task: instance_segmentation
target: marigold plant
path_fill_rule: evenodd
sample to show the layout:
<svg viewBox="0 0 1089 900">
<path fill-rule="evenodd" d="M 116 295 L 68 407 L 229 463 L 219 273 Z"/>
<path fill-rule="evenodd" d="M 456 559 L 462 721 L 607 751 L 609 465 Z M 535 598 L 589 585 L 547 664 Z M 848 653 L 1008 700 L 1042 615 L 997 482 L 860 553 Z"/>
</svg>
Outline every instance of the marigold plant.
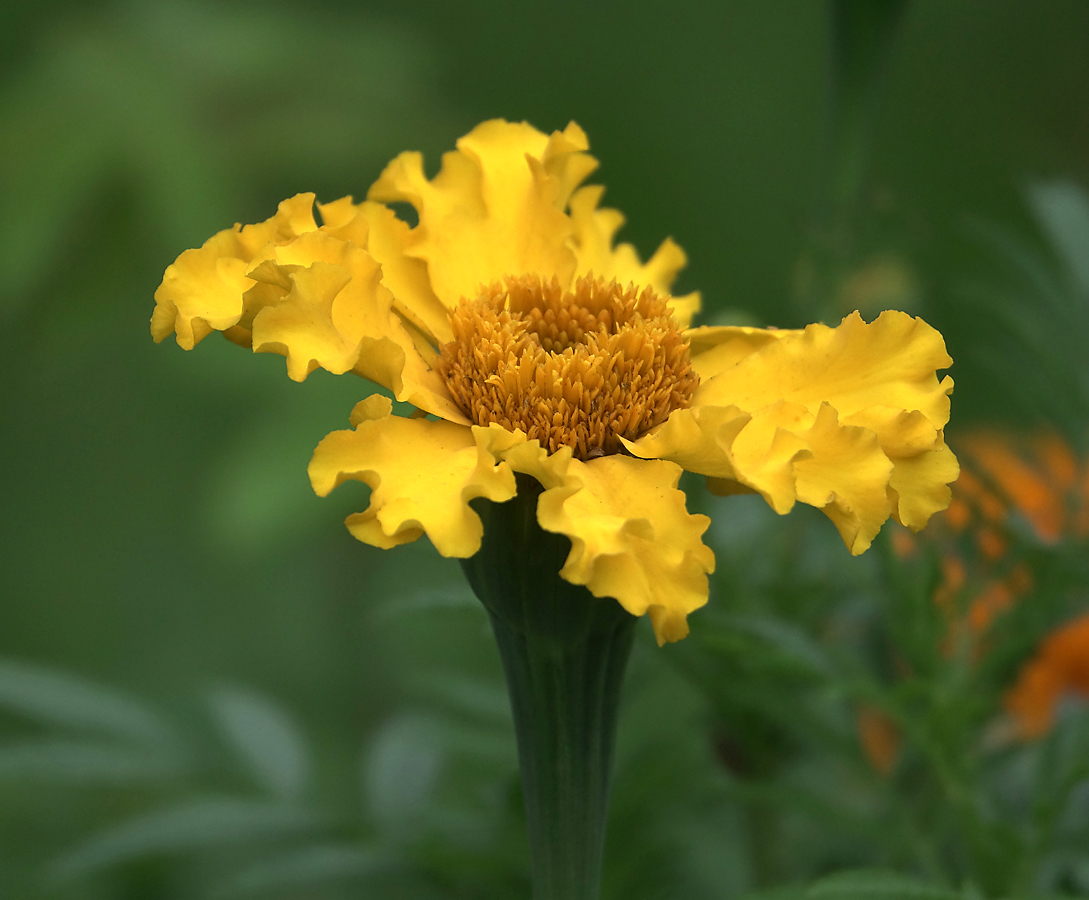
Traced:
<svg viewBox="0 0 1089 900">
<path fill-rule="evenodd" d="M 433 179 L 426 178 L 420 153 L 405 152 L 390 163 L 360 204 L 347 197 L 319 206 L 316 224 L 313 194 L 295 195 L 265 222 L 223 230 L 169 266 L 157 294 L 151 330 L 157 341 L 172 333 L 186 350 L 216 330 L 238 344 L 286 356 L 288 375 L 299 382 L 316 368 L 363 376 L 411 408 L 402 416 L 387 395 L 373 394 L 357 403 L 346 429 L 321 441 L 308 468 L 313 488 L 323 496 L 350 479 L 370 485 L 370 505 L 346 521 L 353 536 L 385 549 L 427 536 L 442 555 L 461 559 L 470 583 L 491 614 L 508 679 L 519 741 L 536 897 L 596 898 L 617 698 L 636 616 L 649 614 L 659 644 L 686 636 L 688 614 L 706 603 L 714 554 L 701 540 L 710 520 L 689 513 L 678 483 L 684 469 L 704 476 L 714 493 L 756 492 L 781 514 L 800 502 L 819 508 L 831 519 L 852 555 L 866 550 L 889 517 L 915 530 L 948 504 L 959 466 L 943 440 L 953 382 L 936 374 L 951 364 L 941 335 L 920 319 L 890 310 L 867 324 L 856 311 L 835 328 L 816 323 L 802 330 L 690 326 L 701 298 L 669 292 L 686 255 L 668 238 L 644 264 L 630 245 L 613 243 L 624 217 L 600 204 L 603 188 L 582 183 L 597 165 L 577 124 L 547 136 L 528 125 L 494 120 L 460 139 Z M 411 226 L 389 204 L 410 204 L 419 220 Z"/>
</svg>

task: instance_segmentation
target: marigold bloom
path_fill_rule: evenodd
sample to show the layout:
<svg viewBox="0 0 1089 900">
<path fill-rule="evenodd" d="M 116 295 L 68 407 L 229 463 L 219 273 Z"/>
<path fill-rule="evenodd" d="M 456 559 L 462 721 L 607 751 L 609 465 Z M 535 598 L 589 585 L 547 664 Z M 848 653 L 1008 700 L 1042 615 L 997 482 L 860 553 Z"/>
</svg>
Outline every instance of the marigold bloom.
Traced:
<svg viewBox="0 0 1089 900">
<path fill-rule="evenodd" d="M 1089 613 L 1075 619 L 1053 632 L 1043 643 L 1037 655 L 1024 666 L 1016 682 L 1005 698 L 1005 705 L 1016 721 L 1020 734 L 1027 739 L 1040 737 L 1050 729 L 1054 721 L 1056 707 L 1064 695 L 1074 695 L 1089 699 Z"/>
<path fill-rule="evenodd" d="M 313 195 L 300 193 L 266 222 L 222 231 L 169 266 L 157 295 L 151 330 L 157 341 L 172 333 L 186 350 L 215 329 L 241 345 L 286 356 L 289 377 L 299 381 L 316 368 L 364 376 L 429 416 L 397 416 L 389 399 L 376 394 L 358 403 L 350 418 L 354 430 L 333 432 L 319 444 L 309 468 L 312 485 L 323 496 L 348 479 L 371 486 L 370 505 L 345 523 L 356 538 L 384 549 L 427 535 L 443 556 L 470 558 L 481 546 L 482 524 L 469 502 L 478 497 L 501 503 L 515 496 L 515 472 L 531 476 L 544 487 L 536 509 L 541 528 L 570 538 L 571 551 L 559 575 L 637 615 L 650 613 L 659 643 L 686 635 L 686 614 L 706 603 L 714 556 L 701 540 L 708 518 L 689 514 L 677 485 L 683 468 L 707 476 L 712 490 L 759 492 L 779 514 L 801 501 L 824 510 L 853 554 L 864 552 L 889 516 L 916 530 L 948 503 L 958 464 L 943 439 L 953 381 L 935 374 L 951 364 L 940 334 L 921 320 L 890 311 L 868 324 L 855 312 L 835 328 L 812 324 L 802 332 L 735 327 L 688 328 L 700 296 L 673 297 L 668 291 L 686 255 L 668 238 L 645 264 L 628 244 L 613 245 L 622 214 L 600 206 L 601 186 L 579 186 L 597 165 L 577 124 L 547 136 L 528 124 L 486 121 L 457 142 L 434 179 L 425 177 L 421 154 L 407 151 L 392 161 L 359 205 L 349 197 L 318 206 L 323 224 L 313 220 Z M 413 228 L 397 217 L 387 203 L 411 203 L 420 218 Z"/>
</svg>

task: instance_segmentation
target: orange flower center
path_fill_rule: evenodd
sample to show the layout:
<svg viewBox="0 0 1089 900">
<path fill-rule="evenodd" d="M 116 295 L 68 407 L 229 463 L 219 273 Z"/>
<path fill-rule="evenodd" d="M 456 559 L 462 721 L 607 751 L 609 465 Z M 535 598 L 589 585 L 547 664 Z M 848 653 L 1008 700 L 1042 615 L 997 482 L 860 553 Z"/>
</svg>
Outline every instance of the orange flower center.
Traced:
<svg viewBox="0 0 1089 900">
<path fill-rule="evenodd" d="M 690 364 L 688 345 L 669 312 L 666 300 L 648 287 L 641 290 L 590 277 L 581 278 L 570 292 L 562 290 L 554 277 L 549 283 L 529 274 L 491 285 L 475 300 L 463 300 L 450 316 L 455 339 L 443 348 L 437 367 L 457 403 L 476 425 L 496 423 L 511 431 L 519 429 L 552 452 L 569 445 L 580 460 L 621 451 L 620 437 L 633 440 L 665 421 L 674 409 L 687 407 L 699 381 Z"/>
</svg>

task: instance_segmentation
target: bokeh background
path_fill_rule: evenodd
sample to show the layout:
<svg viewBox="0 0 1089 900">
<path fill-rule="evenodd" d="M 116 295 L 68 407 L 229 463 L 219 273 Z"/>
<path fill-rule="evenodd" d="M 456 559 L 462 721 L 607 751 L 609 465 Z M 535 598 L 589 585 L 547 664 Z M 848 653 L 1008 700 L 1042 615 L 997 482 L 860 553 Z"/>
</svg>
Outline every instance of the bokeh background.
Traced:
<svg viewBox="0 0 1089 900">
<path fill-rule="evenodd" d="M 367 501 L 362 484 L 317 500 L 304 475 L 312 448 L 370 391 L 361 380 L 319 372 L 295 385 L 277 356 L 253 356 L 213 335 L 190 354 L 148 336 L 152 296 L 167 263 L 230 223 L 263 220 L 296 191 L 361 198 L 386 162 L 404 148 L 424 150 L 431 173 L 455 139 L 486 118 L 526 119 L 547 132 L 575 119 L 588 133 L 608 202 L 629 218 L 622 235 L 645 255 L 671 234 L 691 257 L 677 288 L 704 292 L 704 321 L 795 326 L 893 307 L 922 315 L 946 335 L 957 385 L 949 440 L 984 486 L 964 501 L 977 518 L 992 504 L 1002 552 L 984 553 L 980 527 L 959 519 L 912 543 L 905 533 L 852 560 L 822 516 L 807 508 L 781 520 L 750 498 L 712 499 L 692 480 L 690 506 L 709 512 L 719 571 L 689 641 L 659 650 L 641 629 L 623 707 L 605 890 L 607 898 L 729 898 L 851 869 L 889 870 L 971 897 L 1089 895 L 1085 722 L 1076 701 L 1029 742 L 1005 698 L 1046 634 L 1089 609 L 1075 476 L 1049 488 L 1073 517 L 1043 531 L 1020 490 L 1040 467 L 1044 444 L 1083 466 L 1089 393 L 1089 202 L 1089 6 L 1080 0 L 986 0 L 560 3 L 446 2 L 0 2 L 0 896 L 26 898 L 473 898 L 529 897 L 513 734 L 488 624 L 456 566 L 423 542 L 384 553 L 351 540 L 340 522 Z M 960 627 L 993 582 L 1008 589 L 982 624 Z M 1089 642 L 1075 647 L 1065 688 L 1075 699 Z M 987 468 L 996 446 L 1016 462 Z"/>
</svg>

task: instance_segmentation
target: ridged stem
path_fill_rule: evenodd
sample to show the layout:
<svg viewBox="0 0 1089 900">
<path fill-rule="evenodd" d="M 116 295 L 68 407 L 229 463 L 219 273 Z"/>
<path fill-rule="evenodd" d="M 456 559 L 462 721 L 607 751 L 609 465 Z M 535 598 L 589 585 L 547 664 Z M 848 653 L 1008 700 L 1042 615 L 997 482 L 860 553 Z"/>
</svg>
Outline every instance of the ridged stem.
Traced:
<svg viewBox="0 0 1089 900">
<path fill-rule="evenodd" d="M 481 551 L 462 563 L 470 584 L 489 612 L 505 672 L 516 732 L 529 838 L 534 900 L 598 900 L 608 803 L 609 785 L 621 686 L 634 635 L 635 618 L 624 611 L 615 600 L 594 598 L 586 589 L 564 581 L 557 575 L 571 547 L 568 539 L 542 531 L 536 520 L 536 501 L 542 487 L 532 479 L 519 474 L 519 495 L 508 503 L 472 502 L 486 525 Z"/>
</svg>

